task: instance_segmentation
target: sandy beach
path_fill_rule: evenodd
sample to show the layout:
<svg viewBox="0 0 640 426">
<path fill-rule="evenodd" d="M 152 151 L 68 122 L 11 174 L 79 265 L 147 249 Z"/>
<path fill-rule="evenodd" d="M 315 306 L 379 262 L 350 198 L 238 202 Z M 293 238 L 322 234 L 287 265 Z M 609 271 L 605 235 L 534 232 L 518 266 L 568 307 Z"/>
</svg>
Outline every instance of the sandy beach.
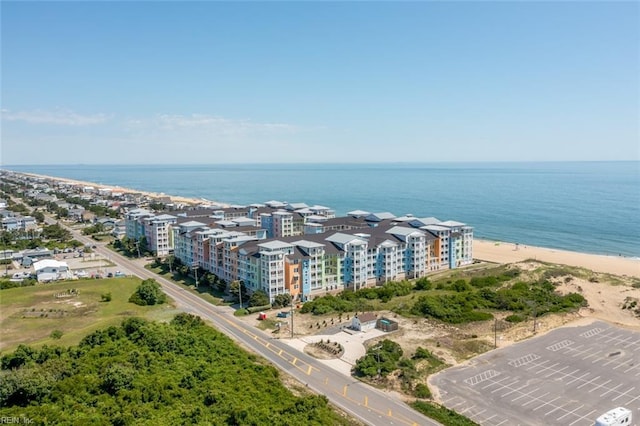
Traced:
<svg viewBox="0 0 640 426">
<path fill-rule="evenodd" d="M 152 198 L 170 197 L 173 202 L 194 205 L 200 205 L 204 204 L 211 205 L 215 205 L 224 207 L 228 207 L 229 204 L 216 201 L 172 195 L 160 193 L 144 191 L 116 186 L 76 180 L 67 178 L 56 177 L 24 172 L 17 172 L 23 175 L 62 182 L 75 185 L 87 186 L 91 186 L 97 189 L 111 189 L 113 193 L 131 193 L 142 194 Z"/>
<path fill-rule="evenodd" d="M 575 252 L 503 242 L 498 242 L 474 239 L 473 252 L 474 259 L 500 263 L 513 263 L 531 259 L 552 263 L 581 267 L 597 272 L 640 278 L 640 259 L 623 257 L 591 254 Z"/>
</svg>

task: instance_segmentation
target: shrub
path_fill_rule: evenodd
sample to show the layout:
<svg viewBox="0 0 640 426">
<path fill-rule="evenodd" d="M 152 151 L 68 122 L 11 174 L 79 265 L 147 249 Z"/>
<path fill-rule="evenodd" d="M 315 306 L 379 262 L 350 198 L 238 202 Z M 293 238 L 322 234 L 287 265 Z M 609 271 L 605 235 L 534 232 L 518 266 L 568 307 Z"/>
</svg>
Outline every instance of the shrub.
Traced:
<svg viewBox="0 0 640 426">
<path fill-rule="evenodd" d="M 106 302 L 110 302 L 112 299 L 112 295 L 109 291 L 108 293 L 102 294 L 101 297 L 101 301 Z"/>
<path fill-rule="evenodd" d="M 166 302 L 166 295 L 162 291 L 160 285 L 153 279 L 148 279 L 143 281 L 128 301 L 143 306 L 161 304 Z"/>
<path fill-rule="evenodd" d="M 415 386 L 414 391 L 414 396 L 418 398 L 425 399 L 430 399 L 432 395 L 427 385 L 423 383 L 419 383 Z"/>
<path fill-rule="evenodd" d="M 60 330 L 56 329 L 51 332 L 50 336 L 52 339 L 56 339 L 56 340 L 61 338 L 63 334 L 64 333 Z"/>
<path fill-rule="evenodd" d="M 525 319 L 522 315 L 514 314 L 510 315 L 505 318 L 505 321 L 512 323 L 518 323 L 524 321 Z"/>
</svg>

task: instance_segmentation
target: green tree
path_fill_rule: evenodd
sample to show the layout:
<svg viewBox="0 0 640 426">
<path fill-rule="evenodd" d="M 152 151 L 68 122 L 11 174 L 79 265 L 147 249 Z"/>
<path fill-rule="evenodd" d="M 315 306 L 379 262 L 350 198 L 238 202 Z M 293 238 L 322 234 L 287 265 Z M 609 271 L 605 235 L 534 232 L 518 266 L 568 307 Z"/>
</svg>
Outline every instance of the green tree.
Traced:
<svg viewBox="0 0 640 426">
<path fill-rule="evenodd" d="M 251 296 L 249 302 L 250 306 L 264 306 L 269 304 L 269 298 L 267 294 L 262 290 L 256 290 Z"/>
<path fill-rule="evenodd" d="M 160 285 L 153 279 L 148 279 L 143 281 L 130 298 L 129 301 L 136 304 L 144 306 L 145 305 L 152 305 L 161 304 L 166 301 L 166 295 L 162 291 Z"/>
<path fill-rule="evenodd" d="M 284 293 L 286 294 L 280 294 L 276 296 L 275 296 L 273 304 L 272 304 L 274 308 L 279 308 L 288 306 L 291 304 L 292 298 L 290 294 L 288 293 Z"/>
</svg>

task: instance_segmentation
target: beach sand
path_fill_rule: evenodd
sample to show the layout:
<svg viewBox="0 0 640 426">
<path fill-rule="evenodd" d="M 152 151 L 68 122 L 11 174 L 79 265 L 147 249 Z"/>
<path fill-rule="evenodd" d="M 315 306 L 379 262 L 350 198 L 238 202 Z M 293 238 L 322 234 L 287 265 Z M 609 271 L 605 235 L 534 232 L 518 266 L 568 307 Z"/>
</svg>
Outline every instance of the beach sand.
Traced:
<svg viewBox="0 0 640 426">
<path fill-rule="evenodd" d="M 91 186 L 97 189 L 111 189 L 113 193 L 129 193 L 142 194 L 149 197 L 154 198 L 168 197 L 175 203 L 187 204 L 193 206 L 201 205 L 205 204 L 210 205 L 214 205 L 228 208 L 229 204 L 216 201 L 172 195 L 167 195 L 169 194 L 144 191 L 121 187 L 71 179 L 67 178 L 55 177 L 24 172 L 15 172 L 23 175 L 57 181 L 75 185 L 86 186 Z"/>
<path fill-rule="evenodd" d="M 640 259 L 617 256 L 611 256 L 582 253 L 503 242 L 498 242 L 474 239 L 473 252 L 474 259 L 504 264 L 519 262 L 530 259 L 552 263 L 586 268 L 595 272 L 610 273 L 610 274 L 640 278 Z"/>
</svg>

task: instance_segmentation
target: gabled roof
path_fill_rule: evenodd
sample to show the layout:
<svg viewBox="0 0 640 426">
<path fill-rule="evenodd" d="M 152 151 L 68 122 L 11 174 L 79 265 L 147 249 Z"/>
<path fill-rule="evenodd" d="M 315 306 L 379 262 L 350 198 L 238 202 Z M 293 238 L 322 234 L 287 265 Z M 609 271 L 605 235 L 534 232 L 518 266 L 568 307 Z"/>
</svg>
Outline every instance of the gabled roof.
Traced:
<svg viewBox="0 0 640 426">
<path fill-rule="evenodd" d="M 326 242 L 327 241 L 343 245 L 346 244 L 355 242 L 360 243 L 365 243 L 365 240 L 356 236 L 342 233 L 335 233 L 326 238 Z"/>
<path fill-rule="evenodd" d="M 361 210 L 355 210 L 347 213 L 348 216 L 359 217 L 367 216 L 370 215 L 370 212 L 365 211 Z"/>
<path fill-rule="evenodd" d="M 386 219 L 394 219 L 395 217 L 396 216 L 389 212 L 381 212 L 377 213 L 372 213 L 365 218 L 369 221 L 380 221 Z"/>
<path fill-rule="evenodd" d="M 324 244 L 319 243 L 306 240 L 298 240 L 300 241 L 295 241 L 291 243 L 294 245 L 299 246 L 305 248 L 320 248 L 324 247 Z"/>
<path fill-rule="evenodd" d="M 286 206 L 287 209 L 294 210 L 305 209 L 309 207 L 306 203 L 300 202 L 298 203 L 288 203 Z"/>
<path fill-rule="evenodd" d="M 386 231 L 386 232 L 390 234 L 396 235 L 400 235 L 404 237 L 414 234 L 424 235 L 424 232 L 414 228 L 409 228 L 401 226 L 395 226 Z"/>
<path fill-rule="evenodd" d="M 424 218 L 414 218 L 410 223 L 412 226 L 419 227 L 427 225 L 432 225 L 437 224 L 441 222 L 440 220 L 434 217 L 426 217 Z"/>
<path fill-rule="evenodd" d="M 377 320 L 377 318 L 376 314 L 369 312 L 358 315 L 356 315 L 357 318 L 361 324 L 366 323 L 372 322 L 376 320 Z"/>
</svg>

